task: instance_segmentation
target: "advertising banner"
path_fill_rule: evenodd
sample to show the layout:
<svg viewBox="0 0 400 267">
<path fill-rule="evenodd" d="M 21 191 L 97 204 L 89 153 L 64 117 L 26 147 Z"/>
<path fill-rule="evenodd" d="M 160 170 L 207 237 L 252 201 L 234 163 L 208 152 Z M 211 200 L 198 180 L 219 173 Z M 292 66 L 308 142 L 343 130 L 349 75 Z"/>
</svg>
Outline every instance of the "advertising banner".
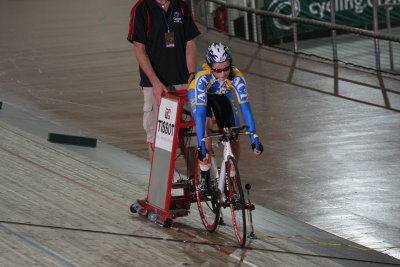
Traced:
<svg viewBox="0 0 400 267">
<path fill-rule="evenodd" d="M 373 0 L 334 0 L 336 14 L 335 19 L 337 24 L 355 27 L 365 25 L 373 25 Z M 295 12 L 297 17 L 317 20 L 331 23 L 331 13 L 330 15 L 331 5 L 330 0 L 295 0 Z M 278 39 L 283 37 L 292 35 L 292 26 L 291 22 L 285 20 L 267 17 L 266 19 L 267 39 L 269 40 Z M 291 16 L 291 0 L 265 0 L 264 10 L 285 15 Z M 316 31 L 323 30 L 324 28 L 314 26 L 306 24 L 297 24 L 298 34 Z M 396 22 L 400 21 L 400 7 L 390 7 L 391 22 Z M 379 23 L 386 23 L 386 13 L 385 8 L 378 8 L 378 17 Z M 400 0 L 378 0 L 378 5 L 383 4 L 395 4 L 400 3 Z"/>
</svg>

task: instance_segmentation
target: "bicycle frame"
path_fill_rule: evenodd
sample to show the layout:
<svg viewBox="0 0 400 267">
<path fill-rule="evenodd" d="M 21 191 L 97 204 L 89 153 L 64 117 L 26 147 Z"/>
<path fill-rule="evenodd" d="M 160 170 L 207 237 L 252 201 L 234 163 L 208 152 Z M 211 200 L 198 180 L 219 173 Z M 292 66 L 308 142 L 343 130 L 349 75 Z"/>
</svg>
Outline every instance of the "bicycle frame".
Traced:
<svg viewBox="0 0 400 267">
<path fill-rule="evenodd" d="M 215 138 L 227 137 L 227 140 L 220 140 L 220 142 L 224 146 L 223 157 L 220 167 L 220 172 L 218 178 L 218 188 L 220 192 L 224 192 L 223 190 L 225 185 L 226 179 L 226 174 L 225 176 L 226 169 L 226 165 L 228 161 L 229 157 L 231 157 L 235 158 L 233 153 L 232 150 L 230 142 L 230 138 L 229 134 L 232 132 L 227 128 L 223 128 L 223 134 L 212 135 L 204 137 L 201 141 L 204 141 L 208 139 Z M 247 132 L 238 132 L 238 135 L 251 135 L 255 137 L 259 137 L 255 134 L 250 132 L 245 131 Z M 217 163 L 213 160 L 211 160 L 211 169 L 215 169 L 218 167 L 212 165 Z M 243 126 L 238 129 L 240 130 L 244 128 Z"/>
<path fill-rule="evenodd" d="M 213 178 L 218 178 L 218 189 L 214 189 L 219 191 L 219 203 L 222 208 L 230 207 L 231 211 L 233 227 L 240 246 L 244 246 L 246 241 L 246 230 L 245 209 L 249 210 L 249 214 L 254 209 L 254 205 L 244 200 L 244 194 L 242 186 L 238 167 L 232 149 L 230 142 L 238 139 L 239 135 L 252 135 L 258 137 L 254 134 L 249 132 L 240 132 L 245 129 L 245 125 L 241 127 L 231 129 L 223 128 L 222 133 L 207 136 L 202 139 L 202 142 L 212 138 L 218 138 L 220 143 L 224 146 L 223 155 L 219 175 L 214 175 Z M 205 224 L 206 228 L 210 231 L 215 231 L 215 226 L 213 223 L 220 217 L 217 215 L 215 216 L 210 216 L 211 220 L 207 220 Z M 211 160 L 211 170 L 216 170 L 216 165 L 215 160 L 212 155 Z M 200 212 L 203 219 L 205 217 L 201 208 Z M 253 229 L 252 222 L 251 223 L 251 229 Z"/>
<path fill-rule="evenodd" d="M 228 162 L 228 158 L 231 157 L 235 158 L 234 157 L 232 150 L 231 145 L 229 140 L 225 141 L 221 141 L 221 142 L 224 147 L 223 158 L 221 163 L 219 176 L 218 183 L 218 189 L 221 191 L 219 192 L 223 192 L 225 186 L 226 188 L 226 163 Z"/>
</svg>

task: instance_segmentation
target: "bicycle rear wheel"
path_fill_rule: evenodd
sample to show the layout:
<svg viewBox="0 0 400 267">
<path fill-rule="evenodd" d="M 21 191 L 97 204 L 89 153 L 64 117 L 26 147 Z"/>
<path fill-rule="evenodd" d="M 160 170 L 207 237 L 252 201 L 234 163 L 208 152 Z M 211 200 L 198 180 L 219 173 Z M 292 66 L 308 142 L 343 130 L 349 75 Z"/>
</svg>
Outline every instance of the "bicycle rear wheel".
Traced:
<svg viewBox="0 0 400 267">
<path fill-rule="evenodd" d="M 244 246 L 246 241 L 246 230 L 245 207 L 243 189 L 241 184 L 239 172 L 236 161 L 233 157 L 229 157 L 226 170 L 229 178 L 228 181 L 228 189 L 229 191 L 227 197 L 231 210 L 233 225 L 236 237 L 238 241 L 240 246 Z"/>
<path fill-rule="evenodd" d="M 199 162 L 196 154 L 195 167 L 195 185 L 196 189 L 195 193 L 196 197 L 196 200 L 202 222 L 208 232 L 214 232 L 217 227 L 220 214 L 220 205 L 218 196 L 217 181 L 212 177 L 208 188 L 206 188 L 204 183 L 201 183 L 201 172 L 199 166 Z"/>
</svg>

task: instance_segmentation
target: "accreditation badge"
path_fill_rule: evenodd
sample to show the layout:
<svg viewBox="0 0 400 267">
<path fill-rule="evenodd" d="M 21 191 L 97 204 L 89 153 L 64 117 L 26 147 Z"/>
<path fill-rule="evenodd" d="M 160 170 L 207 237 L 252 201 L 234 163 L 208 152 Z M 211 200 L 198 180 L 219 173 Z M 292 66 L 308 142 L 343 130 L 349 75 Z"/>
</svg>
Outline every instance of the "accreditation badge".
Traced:
<svg viewBox="0 0 400 267">
<path fill-rule="evenodd" d="M 172 32 L 169 32 L 165 33 L 165 40 L 166 46 L 167 48 L 171 47 L 175 47 L 174 37 L 174 33 Z"/>
</svg>

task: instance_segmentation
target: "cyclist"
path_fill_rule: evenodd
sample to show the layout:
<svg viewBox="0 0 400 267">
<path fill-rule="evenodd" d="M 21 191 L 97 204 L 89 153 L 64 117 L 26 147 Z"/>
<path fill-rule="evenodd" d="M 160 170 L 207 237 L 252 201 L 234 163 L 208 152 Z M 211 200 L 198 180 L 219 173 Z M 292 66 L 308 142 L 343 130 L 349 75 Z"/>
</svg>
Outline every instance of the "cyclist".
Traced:
<svg viewBox="0 0 400 267">
<path fill-rule="evenodd" d="M 188 97 L 195 124 L 198 143 L 198 154 L 202 176 L 209 180 L 209 171 L 211 164 L 210 150 L 212 152 L 211 140 L 201 141 L 203 137 L 209 135 L 208 129 L 210 129 L 212 124 L 211 118 L 213 113 L 217 122 L 218 126 L 222 128 L 226 127 L 231 128 L 240 126 L 238 107 L 234 99 L 233 92 L 235 92 L 237 97 L 244 122 L 249 132 L 256 133 L 256 129 L 254 120 L 248 97 L 245 79 L 242 74 L 236 67 L 232 65 L 232 58 L 229 48 L 221 43 L 212 43 L 207 50 L 206 59 L 207 63 L 202 65 L 198 70 L 188 89 Z M 257 137 L 250 136 L 252 149 L 254 154 L 259 155 L 263 152 L 263 147 L 261 143 L 256 141 Z M 232 151 L 236 159 L 239 160 L 239 138 L 237 141 L 231 142 Z"/>
</svg>

